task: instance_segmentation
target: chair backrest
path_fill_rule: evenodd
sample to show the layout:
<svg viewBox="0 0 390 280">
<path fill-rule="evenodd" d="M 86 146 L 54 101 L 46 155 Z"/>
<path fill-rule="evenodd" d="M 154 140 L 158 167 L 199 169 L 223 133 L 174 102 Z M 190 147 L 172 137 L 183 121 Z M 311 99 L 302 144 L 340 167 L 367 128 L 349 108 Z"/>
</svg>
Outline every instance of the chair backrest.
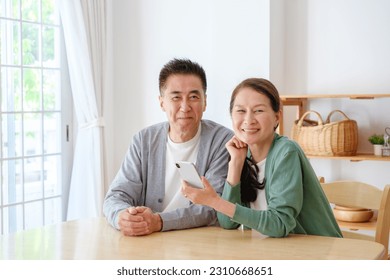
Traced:
<svg viewBox="0 0 390 280">
<path fill-rule="evenodd" d="M 371 185 L 365 183 L 354 181 L 334 181 L 336 182 L 321 183 L 323 189 L 330 203 L 336 204 L 342 206 L 364 208 L 370 209 L 379 211 L 378 212 L 375 234 L 375 241 L 384 245 L 386 249 L 388 249 L 389 243 L 390 219 L 390 185 L 386 185 L 383 191 Z"/>
</svg>

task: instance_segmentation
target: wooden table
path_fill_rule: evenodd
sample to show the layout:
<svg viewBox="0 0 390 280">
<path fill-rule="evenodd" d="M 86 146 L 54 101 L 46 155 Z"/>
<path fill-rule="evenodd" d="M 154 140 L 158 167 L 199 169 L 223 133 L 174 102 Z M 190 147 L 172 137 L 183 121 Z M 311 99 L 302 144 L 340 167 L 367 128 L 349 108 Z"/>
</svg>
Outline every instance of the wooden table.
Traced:
<svg viewBox="0 0 390 280">
<path fill-rule="evenodd" d="M 385 250 L 383 245 L 371 241 L 314 236 L 296 235 L 291 235 L 285 238 L 270 238 L 260 237 L 257 232 L 249 230 L 227 230 L 217 227 L 208 227 L 157 233 L 141 237 L 127 237 L 111 227 L 102 217 L 96 219 L 72 221 L 7 235 L 0 236 L 0 259 L 80 259 L 85 260 L 108 259 L 117 260 L 121 259 L 156 260 L 166 259 L 170 260 L 235 259 L 260 259 L 275 260 L 298 259 L 302 260 L 309 259 L 382 259 L 385 255 Z"/>
</svg>

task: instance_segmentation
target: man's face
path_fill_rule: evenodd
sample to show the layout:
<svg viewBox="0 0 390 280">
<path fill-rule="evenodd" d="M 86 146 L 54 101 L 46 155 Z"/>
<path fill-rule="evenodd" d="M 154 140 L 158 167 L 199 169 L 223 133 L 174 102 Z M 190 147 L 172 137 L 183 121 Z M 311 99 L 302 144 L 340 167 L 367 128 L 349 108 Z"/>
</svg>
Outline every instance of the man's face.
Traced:
<svg viewBox="0 0 390 280">
<path fill-rule="evenodd" d="M 203 113 L 206 108 L 206 96 L 203 90 L 200 78 L 194 75 L 176 74 L 178 75 L 171 75 L 167 80 L 165 89 L 162 89 L 163 95 L 159 97 L 162 110 L 166 113 L 170 126 L 169 136 L 173 142 L 185 142 L 191 139 L 196 135 Z"/>
</svg>

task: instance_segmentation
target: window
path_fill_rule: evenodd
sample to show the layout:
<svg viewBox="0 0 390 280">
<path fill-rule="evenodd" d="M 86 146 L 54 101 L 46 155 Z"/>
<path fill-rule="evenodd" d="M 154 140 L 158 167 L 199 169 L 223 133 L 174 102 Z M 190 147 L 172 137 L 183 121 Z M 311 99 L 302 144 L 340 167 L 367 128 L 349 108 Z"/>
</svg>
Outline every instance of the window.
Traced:
<svg viewBox="0 0 390 280">
<path fill-rule="evenodd" d="M 70 94 L 66 94 L 64 80 L 64 50 L 59 15 L 55 5 L 55 0 L 1 0 L 0 10 L 1 40 L 0 44 L 1 84 L 1 117 L 0 202 L 0 225 L 2 234 L 59 222 L 63 220 L 66 207 L 66 182 L 69 157 L 69 144 L 66 131 L 71 117 L 69 102 Z"/>
</svg>

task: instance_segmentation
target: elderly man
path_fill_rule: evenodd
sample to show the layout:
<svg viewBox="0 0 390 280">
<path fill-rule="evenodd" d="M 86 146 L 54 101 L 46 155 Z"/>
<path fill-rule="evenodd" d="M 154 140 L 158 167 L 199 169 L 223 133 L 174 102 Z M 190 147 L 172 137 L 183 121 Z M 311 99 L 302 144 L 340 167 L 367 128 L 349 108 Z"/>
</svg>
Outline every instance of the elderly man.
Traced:
<svg viewBox="0 0 390 280">
<path fill-rule="evenodd" d="M 123 163 L 106 196 L 103 209 L 105 216 L 112 226 L 118 229 L 125 235 L 137 236 L 150 234 L 157 231 L 165 231 L 212 225 L 217 223 L 215 210 L 209 207 L 193 204 L 181 194 L 181 180 L 175 166 L 176 161 L 189 161 L 195 163 L 200 174 L 206 177 L 215 188 L 217 192 L 221 194 L 227 173 L 228 155 L 225 144 L 233 135 L 232 131 L 212 121 L 201 119 L 206 108 L 206 97 L 207 82 L 205 72 L 199 64 L 186 59 L 173 59 L 162 68 L 159 78 L 159 85 L 160 93 L 159 100 L 162 110 L 166 113 L 168 121 L 153 125 L 142 130 L 134 136 Z"/>
</svg>

